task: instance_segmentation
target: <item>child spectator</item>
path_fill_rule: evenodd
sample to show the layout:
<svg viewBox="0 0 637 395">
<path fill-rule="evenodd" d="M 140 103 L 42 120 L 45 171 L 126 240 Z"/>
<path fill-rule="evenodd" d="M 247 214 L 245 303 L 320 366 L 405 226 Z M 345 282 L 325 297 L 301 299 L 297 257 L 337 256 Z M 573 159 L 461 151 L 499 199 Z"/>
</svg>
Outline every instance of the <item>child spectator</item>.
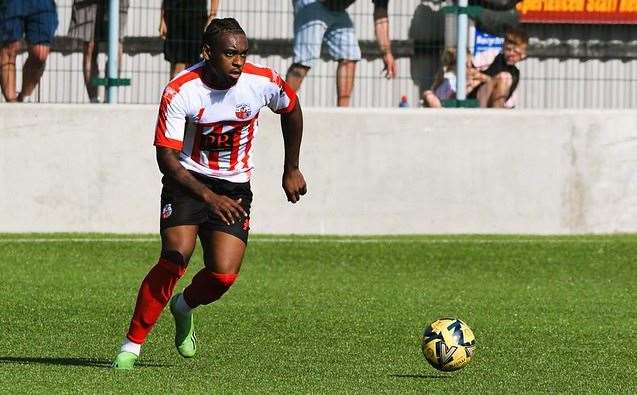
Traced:
<svg viewBox="0 0 637 395">
<path fill-rule="evenodd" d="M 423 92 L 423 104 L 425 107 L 438 108 L 442 107 L 442 101 L 456 98 L 456 48 L 446 48 L 441 55 L 441 60 L 442 66 L 435 77 L 431 89 Z M 466 75 L 466 89 L 467 95 L 489 78 L 473 67 L 471 55 L 467 50 Z"/>
<path fill-rule="evenodd" d="M 520 73 L 516 65 L 520 61 L 526 58 L 528 43 L 528 35 L 522 30 L 515 28 L 510 28 L 505 34 L 505 41 L 502 51 L 494 50 L 490 50 L 482 52 L 474 58 L 473 65 L 483 74 L 489 77 L 487 80 L 480 84 L 479 88 L 474 90 L 470 96 L 479 100 L 481 107 L 502 108 L 513 108 L 516 104 L 516 99 L 515 92 L 519 83 Z"/>
</svg>

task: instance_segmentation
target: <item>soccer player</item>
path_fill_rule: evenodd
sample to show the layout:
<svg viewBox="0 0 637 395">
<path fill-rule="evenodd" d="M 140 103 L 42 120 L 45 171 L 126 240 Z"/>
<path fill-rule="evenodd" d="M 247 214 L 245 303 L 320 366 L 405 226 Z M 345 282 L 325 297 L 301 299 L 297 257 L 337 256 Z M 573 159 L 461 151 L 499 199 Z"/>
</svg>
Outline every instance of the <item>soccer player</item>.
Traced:
<svg viewBox="0 0 637 395">
<path fill-rule="evenodd" d="M 217 301 L 237 279 L 248 238 L 250 205 L 252 198 L 249 181 L 252 170 L 253 139 L 257 131 L 257 118 L 261 109 L 266 106 L 280 115 L 285 148 L 282 183 L 288 201 L 295 203 L 306 193 L 306 183 L 299 167 L 299 154 L 302 135 L 302 113 L 295 93 L 274 70 L 246 62 L 248 42 L 245 32 L 234 18 L 212 19 L 203 36 L 203 61 L 179 73 L 165 88 L 160 105 L 154 140 L 159 168 L 163 174 L 162 183 L 160 224 L 162 249 L 158 263 L 152 268 L 142 282 L 128 332 L 112 367 L 118 369 L 132 369 L 140 353 L 141 347 L 168 301 L 176 328 L 175 345 L 179 354 L 186 358 L 194 357 L 197 349 L 193 316 L 193 309 Z M 171 297 L 177 281 L 183 276 L 198 238 L 202 245 L 205 267 L 199 271 L 183 292 Z"/>
</svg>

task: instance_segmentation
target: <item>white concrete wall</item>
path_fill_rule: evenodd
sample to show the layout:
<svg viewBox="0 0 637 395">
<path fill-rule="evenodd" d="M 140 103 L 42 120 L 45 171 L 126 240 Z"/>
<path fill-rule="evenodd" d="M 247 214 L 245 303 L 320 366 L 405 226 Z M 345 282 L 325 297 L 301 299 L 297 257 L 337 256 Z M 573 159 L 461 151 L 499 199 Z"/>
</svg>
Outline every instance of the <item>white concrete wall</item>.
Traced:
<svg viewBox="0 0 637 395">
<path fill-rule="evenodd" d="M 637 224 L 637 111 L 549 111 L 421 110 L 305 109 L 305 129 L 301 165 L 309 185 L 309 194 L 296 206 L 287 203 L 280 185 L 283 151 L 278 119 L 267 111 L 262 112 L 261 129 L 256 144 L 256 174 L 254 179 L 253 232 L 262 233 L 355 234 L 462 233 L 509 233 L 544 234 L 636 232 Z M 68 231 L 119 232 L 157 232 L 159 210 L 160 174 L 156 167 L 152 143 L 156 106 L 16 105 L 0 105 L 0 232 Z"/>
</svg>

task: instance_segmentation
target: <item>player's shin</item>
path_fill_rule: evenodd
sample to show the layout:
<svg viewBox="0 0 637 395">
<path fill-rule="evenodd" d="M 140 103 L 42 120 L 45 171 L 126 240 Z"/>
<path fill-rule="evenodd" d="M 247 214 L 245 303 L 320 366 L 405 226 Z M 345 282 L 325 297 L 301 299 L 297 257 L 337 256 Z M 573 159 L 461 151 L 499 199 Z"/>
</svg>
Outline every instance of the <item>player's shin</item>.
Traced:
<svg viewBox="0 0 637 395">
<path fill-rule="evenodd" d="M 177 282 L 184 275 L 186 268 L 184 265 L 180 265 L 169 260 L 161 258 L 157 264 L 152 268 L 144 279 L 140 287 L 135 308 L 128 332 L 126 338 L 132 342 L 139 344 L 143 344 L 147 336 L 157 321 L 162 311 L 170 299 Z"/>
</svg>

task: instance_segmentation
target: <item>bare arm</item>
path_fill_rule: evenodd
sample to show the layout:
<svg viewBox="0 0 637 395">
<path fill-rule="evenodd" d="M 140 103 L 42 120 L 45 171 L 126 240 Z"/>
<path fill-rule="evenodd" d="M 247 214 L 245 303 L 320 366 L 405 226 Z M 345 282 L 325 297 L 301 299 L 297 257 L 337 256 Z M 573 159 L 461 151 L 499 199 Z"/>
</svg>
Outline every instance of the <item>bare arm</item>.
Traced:
<svg viewBox="0 0 637 395">
<path fill-rule="evenodd" d="M 157 147 L 156 152 L 157 163 L 161 172 L 167 177 L 171 178 L 184 188 L 194 194 L 198 199 L 209 204 L 213 210 L 222 220 L 228 224 L 233 223 L 238 220 L 247 215 L 240 204 L 241 199 L 234 200 L 222 195 L 218 195 L 213 192 L 198 180 L 179 163 L 179 151 L 165 147 Z"/>
<path fill-rule="evenodd" d="M 210 0 L 210 4 L 208 18 L 207 20 L 206 27 L 212 20 L 216 18 L 218 12 L 219 2 L 221 0 Z"/>
<path fill-rule="evenodd" d="M 210 10 L 209 14 L 213 16 L 216 16 L 218 12 L 219 0 L 211 0 L 210 3 Z"/>
<path fill-rule="evenodd" d="M 159 27 L 159 35 L 161 39 L 166 39 L 167 33 L 167 26 L 165 16 L 165 6 L 164 1 L 162 1 L 161 6 L 160 20 Z"/>
<path fill-rule="evenodd" d="M 284 148 L 285 152 L 284 167 L 282 181 L 282 185 L 287 197 L 288 201 L 295 203 L 307 192 L 307 187 L 303 176 L 299 168 L 299 159 L 303 128 L 303 121 L 300 103 L 297 102 L 296 106 L 291 112 L 281 115 L 281 125 L 284 141 Z"/>
<path fill-rule="evenodd" d="M 389 35 L 389 22 L 387 8 L 374 5 L 374 12 L 373 16 L 374 20 L 375 35 L 381 52 L 383 55 L 385 77 L 389 79 L 395 77 L 396 71 L 395 61 L 391 49 L 391 43 Z"/>
</svg>

